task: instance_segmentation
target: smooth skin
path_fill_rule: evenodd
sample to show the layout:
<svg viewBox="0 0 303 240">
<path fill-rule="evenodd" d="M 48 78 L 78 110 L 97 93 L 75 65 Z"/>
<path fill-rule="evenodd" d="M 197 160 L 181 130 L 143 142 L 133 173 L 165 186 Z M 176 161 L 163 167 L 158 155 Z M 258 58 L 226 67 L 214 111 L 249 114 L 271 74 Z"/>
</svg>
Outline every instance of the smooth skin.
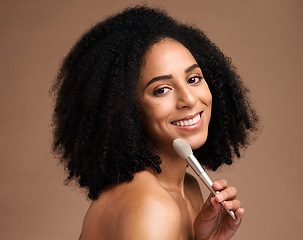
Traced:
<svg viewBox="0 0 303 240">
<path fill-rule="evenodd" d="M 195 178 L 186 172 L 187 163 L 175 153 L 172 143 L 175 138 L 182 138 L 188 141 L 193 149 L 198 148 L 204 144 L 207 138 L 208 126 L 211 116 L 211 109 L 212 97 L 200 68 L 191 53 L 181 44 L 171 39 L 164 39 L 151 47 L 145 56 L 145 63 L 141 70 L 141 75 L 137 89 L 137 98 L 141 111 L 143 127 L 152 139 L 162 160 L 161 167 L 162 171 L 159 175 L 151 169 L 136 173 L 133 180 L 116 186 L 111 186 L 101 193 L 98 199 L 93 201 L 85 217 L 81 234 L 80 240 L 111 239 L 141 239 L 152 240 L 211 239 L 226 240 L 232 237 L 240 225 L 244 212 L 240 201 L 236 199 L 237 193 L 236 188 L 228 186 L 226 180 L 222 179 L 214 182 L 214 189 L 221 192 L 215 196 L 210 195 L 204 203 L 199 186 Z M 236 212 L 237 219 L 233 220 L 220 205 L 220 201 L 225 201 L 225 207 Z M 176 123 L 189 122 L 189 126 L 183 126 Z M 194 123 L 189 120 L 197 120 L 197 115 L 200 115 L 200 120 Z"/>
</svg>

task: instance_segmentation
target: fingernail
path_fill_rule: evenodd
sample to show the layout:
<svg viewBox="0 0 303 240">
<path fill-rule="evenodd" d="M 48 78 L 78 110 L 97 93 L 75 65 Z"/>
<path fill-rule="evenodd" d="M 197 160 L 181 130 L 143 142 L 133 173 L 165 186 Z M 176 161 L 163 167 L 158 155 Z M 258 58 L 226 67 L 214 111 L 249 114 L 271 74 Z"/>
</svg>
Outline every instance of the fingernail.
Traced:
<svg viewBox="0 0 303 240">
<path fill-rule="evenodd" d="M 216 195 L 216 199 L 219 201 L 222 201 L 223 199 L 223 195 L 219 193 L 219 194 Z"/>
<path fill-rule="evenodd" d="M 216 182 L 214 184 L 215 187 L 219 188 L 221 186 L 220 183 Z"/>
<path fill-rule="evenodd" d="M 226 208 L 230 208 L 231 207 L 231 203 L 227 202 L 224 203 L 224 204 Z"/>
<path fill-rule="evenodd" d="M 239 216 L 241 217 L 237 217 L 236 222 L 236 223 L 240 223 L 242 218 L 243 218 L 244 210 L 243 208 L 240 208 L 242 212 L 243 213 Z"/>
<path fill-rule="evenodd" d="M 240 208 L 242 212 L 242 214 L 241 219 L 243 216 L 245 211 L 244 208 Z"/>
</svg>

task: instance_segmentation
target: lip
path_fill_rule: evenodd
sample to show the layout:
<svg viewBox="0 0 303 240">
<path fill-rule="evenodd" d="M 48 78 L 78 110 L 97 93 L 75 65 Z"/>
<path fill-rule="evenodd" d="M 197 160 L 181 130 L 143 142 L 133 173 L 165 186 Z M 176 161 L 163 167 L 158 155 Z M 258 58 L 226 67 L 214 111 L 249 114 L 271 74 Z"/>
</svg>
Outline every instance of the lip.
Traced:
<svg viewBox="0 0 303 240">
<path fill-rule="evenodd" d="M 203 120 L 203 111 L 198 113 L 190 115 L 189 115 L 184 118 L 180 119 L 176 121 L 171 122 L 171 124 L 175 127 L 179 129 L 191 131 L 194 131 L 200 128 L 202 124 Z M 195 123 L 191 125 L 183 126 L 178 126 L 172 123 L 181 122 L 179 121 L 184 121 L 192 119 L 198 116 L 199 114 L 200 119 Z"/>
</svg>

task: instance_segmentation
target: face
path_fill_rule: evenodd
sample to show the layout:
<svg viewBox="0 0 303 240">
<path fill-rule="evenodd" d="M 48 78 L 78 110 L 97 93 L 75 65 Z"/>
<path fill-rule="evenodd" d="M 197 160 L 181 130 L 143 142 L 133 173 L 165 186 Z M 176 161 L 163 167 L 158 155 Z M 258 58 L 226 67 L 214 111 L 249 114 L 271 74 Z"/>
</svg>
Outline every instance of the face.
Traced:
<svg viewBox="0 0 303 240">
<path fill-rule="evenodd" d="M 207 84 L 203 77 L 202 71 L 189 50 L 177 41 L 170 39 L 165 39 L 151 47 L 145 56 L 145 63 L 141 70 L 141 74 L 137 89 L 137 97 L 140 107 L 143 127 L 147 133 L 152 139 L 160 151 L 172 150 L 172 143 L 174 139 L 179 138 L 187 140 L 193 149 L 197 149 L 205 143 L 207 137 L 211 111 L 212 97 Z"/>
</svg>

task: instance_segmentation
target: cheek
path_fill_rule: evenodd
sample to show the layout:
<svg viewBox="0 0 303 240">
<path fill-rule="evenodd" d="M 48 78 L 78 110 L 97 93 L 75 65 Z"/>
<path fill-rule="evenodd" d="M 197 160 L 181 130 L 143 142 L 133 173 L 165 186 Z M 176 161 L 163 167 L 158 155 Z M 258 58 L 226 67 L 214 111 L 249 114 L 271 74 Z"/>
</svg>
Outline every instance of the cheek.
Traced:
<svg viewBox="0 0 303 240">
<path fill-rule="evenodd" d="M 147 131 L 151 129 L 156 130 L 162 125 L 167 123 L 168 119 L 170 115 L 170 107 L 168 102 L 167 101 L 164 101 L 160 102 L 156 102 L 145 104 L 142 105 L 142 123 L 144 127 Z"/>
<path fill-rule="evenodd" d="M 211 91 L 209 91 L 207 99 L 207 103 L 206 103 L 209 109 L 209 112 L 211 116 L 212 108 L 212 94 L 209 92 Z"/>
<path fill-rule="evenodd" d="M 157 104 L 155 105 L 148 105 L 144 106 L 143 116 L 143 120 L 144 120 L 146 124 L 151 125 L 155 124 L 156 123 L 160 120 L 164 118 L 165 116 L 165 109 L 161 104 Z"/>
<path fill-rule="evenodd" d="M 211 108 L 212 104 L 212 95 L 210 91 L 209 92 L 209 105 Z"/>
<path fill-rule="evenodd" d="M 203 95 L 201 96 L 203 100 L 201 101 L 204 101 L 206 105 L 210 107 L 211 109 L 212 103 L 212 95 L 208 87 L 207 88 L 203 90 Z"/>
</svg>

